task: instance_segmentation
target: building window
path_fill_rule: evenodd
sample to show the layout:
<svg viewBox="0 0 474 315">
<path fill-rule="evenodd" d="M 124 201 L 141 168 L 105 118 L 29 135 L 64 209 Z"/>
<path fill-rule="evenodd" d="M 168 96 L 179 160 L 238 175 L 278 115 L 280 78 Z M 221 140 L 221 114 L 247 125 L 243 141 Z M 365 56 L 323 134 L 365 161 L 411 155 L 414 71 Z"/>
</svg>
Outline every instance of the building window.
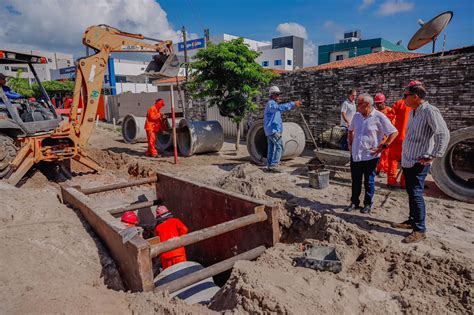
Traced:
<svg viewBox="0 0 474 315">
<path fill-rule="evenodd" d="M 4 68 L 5 70 L 9 70 L 11 68 L 9 66 L 5 66 Z"/>
<path fill-rule="evenodd" d="M 16 72 L 21 70 L 23 72 L 28 72 L 28 68 L 26 67 L 18 67 L 12 66 L 11 69 L 11 71 Z"/>
<path fill-rule="evenodd" d="M 276 66 L 282 65 L 282 60 L 275 60 L 274 63 L 275 67 Z"/>
<path fill-rule="evenodd" d="M 287 65 L 290 66 L 292 65 L 292 60 L 287 60 Z"/>
<path fill-rule="evenodd" d="M 116 75 L 115 77 L 116 83 L 126 83 L 127 81 L 126 76 L 124 76 Z"/>
<path fill-rule="evenodd" d="M 336 61 L 343 60 L 344 58 L 344 56 L 342 55 L 337 55 L 336 57 Z"/>
<path fill-rule="evenodd" d="M 268 67 L 269 65 L 269 61 L 263 61 L 262 64 L 263 67 Z"/>
</svg>

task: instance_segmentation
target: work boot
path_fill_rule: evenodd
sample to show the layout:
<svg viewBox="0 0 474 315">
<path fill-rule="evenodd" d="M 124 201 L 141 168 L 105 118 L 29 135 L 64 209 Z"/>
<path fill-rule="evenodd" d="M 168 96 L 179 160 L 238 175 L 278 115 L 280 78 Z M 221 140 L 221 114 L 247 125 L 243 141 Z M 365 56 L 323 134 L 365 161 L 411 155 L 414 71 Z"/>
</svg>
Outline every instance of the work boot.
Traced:
<svg viewBox="0 0 474 315">
<path fill-rule="evenodd" d="M 426 239 L 426 235 L 425 232 L 415 231 L 413 231 L 413 232 L 403 239 L 402 242 L 405 243 L 409 244 L 410 243 L 415 243 L 419 242 L 424 239 Z"/>
<path fill-rule="evenodd" d="M 371 211 L 372 205 L 366 205 L 359 211 L 364 214 L 369 214 Z"/>
<path fill-rule="evenodd" d="M 393 223 L 390 225 L 394 228 L 403 229 L 405 229 L 409 230 L 413 228 L 412 225 L 409 220 L 406 220 L 406 221 L 399 223 Z"/>
<path fill-rule="evenodd" d="M 277 173 L 281 173 L 282 171 L 280 167 L 276 165 L 274 166 L 268 166 L 267 169 L 268 172 Z"/>
<path fill-rule="evenodd" d="M 352 211 L 360 208 L 357 204 L 357 207 L 355 204 L 351 203 L 349 206 L 344 209 L 344 211 L 348 212 L 352 212 Z"/>
</svg>

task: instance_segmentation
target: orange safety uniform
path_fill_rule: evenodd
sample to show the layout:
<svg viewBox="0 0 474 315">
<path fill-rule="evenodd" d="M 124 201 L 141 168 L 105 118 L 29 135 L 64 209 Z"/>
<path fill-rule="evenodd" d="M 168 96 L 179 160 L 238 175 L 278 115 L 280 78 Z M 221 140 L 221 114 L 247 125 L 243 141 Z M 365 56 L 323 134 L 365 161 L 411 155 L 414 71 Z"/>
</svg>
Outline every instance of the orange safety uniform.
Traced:
<svg viewBox="0 0 474 315">
<path fill-rule="evenodd" d="M 380 159 L 376 169 L 377 173 L 379 172 L 388 173 L 388 157 L 390 149 L 389 148 L 382 151 Z M 389 119 L 392 124 L 394 124 L 395 118 L 395 114 L 394 110 L 390 107 L 389 106 L 385 106 L 385 108 L 379 111 L 383 113 Z"/>
<path fill-rule="evenodd" d="M 161 243 L 169 239 L 187 234 L 188 229 L 180 219 L 176 218 L 170 218 L 155 227 L 155 235 L 159 237 Z M 177 263 L 186 261 L 186 253 L 184 247 L 179 247 L 179 248 L 160 254 L 161 264 L 162 262 L 162 268 L 165 269 Z"/>
<path fill-rule="evenodd" d="M 157 156 L 158 152 L 156 148 L 156 133 L 160 131 L 165 130 L 165 127 L 163 123 L 163 114 L 159 111 L 165 105 L 163 100 L 161 98 L 155 102 L 155 104 L 149 108 L 147 113 L 145 125 L 146 135 L 147 133 L 148 147 L 146 154 L 148 156 Z"/>
<path fill-rule="evenodd" d="M 393 110 L 395 113 L 395 122 L 394 124 L 398 132 L 397 136 L 390 146 L 389 150 L 388 159 L 388 164 L 387 181 L 388 185 L 397 186 L 397 175 L 398 165 L 401 161 L 402 149 L 402 144 L 404 140 L 406 133 L 406 129 L 408 122 L 411 109 L 410 107 L 406 106 L 405 101 L 402 99 L 396 102 L 393 106 Z M 405 187 L 405 181 L 403 172 L 401 176 L 400 186 L 403 188 Z"/>
</svg>

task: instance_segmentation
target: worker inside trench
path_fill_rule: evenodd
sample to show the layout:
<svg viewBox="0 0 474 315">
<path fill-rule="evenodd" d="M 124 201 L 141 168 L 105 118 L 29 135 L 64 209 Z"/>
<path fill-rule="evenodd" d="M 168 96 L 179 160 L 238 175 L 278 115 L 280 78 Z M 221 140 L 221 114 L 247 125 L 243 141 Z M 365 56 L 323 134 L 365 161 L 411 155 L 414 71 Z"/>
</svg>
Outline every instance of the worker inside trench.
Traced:
<svg viewBox="0 0 474 315">
<path fill-rule="evenodd" d="M 135 211 L 126 211 L 120 218 L 121 222 L 127 227 L 139 227 L 140 234 L 145 239 L 156 237 L 160 237 L 160 242 L 164 242 L 172 238 L 184 235 L 189 232 L 186 223 L 173 216 L 173 210 L 164 205 L 158 205 L 153 213 L 152 208 L 146 208 Z M 161 254 L 157 257 L 153 258 L 152 262 L 155 287 L 159 287 L 177 279 L 203 269 L 205 267 L 198 262 L 189 260 L 184 246 Z M 212 277 L 207 278 L 170 294 L 170 296 L 179 298 L 190 304 L 208 304 L 213 296 L 218 292 L 220 288 L 227 280 L 230 276 L 230 270 Z"/>
</svg>

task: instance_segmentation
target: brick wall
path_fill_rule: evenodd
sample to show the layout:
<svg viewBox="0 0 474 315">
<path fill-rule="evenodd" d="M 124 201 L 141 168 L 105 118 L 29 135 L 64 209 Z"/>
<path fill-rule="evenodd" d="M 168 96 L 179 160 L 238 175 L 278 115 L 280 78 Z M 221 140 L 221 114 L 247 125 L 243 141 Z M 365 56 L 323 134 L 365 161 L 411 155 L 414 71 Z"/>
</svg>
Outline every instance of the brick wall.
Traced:
<svg viewBox="0 0 474 315">
<path fill-rule="evenodd" d="M 450 131 L 465 127 L 474 125 L 474 46 L 465 48 L 446 52 L 443 57 L 439 54 L 387 63 L 350 68 L 332 69 L 309 72 L 305 71 L 298 71 L 285 74 L 274 80 L 272 84 L 278 85 L 283 92 L 282 101 L 295 100 L 299 98 L 305 99 L 304 106 L 301 110 L 307 121 L 313 134 L 318 136 L 325 130 L 339 124 L 340 120 L 340 106 L 346 96 L 348 90 L 352 88 L 357 89 L 358 93 L 366 92 L 372 95 L 378 92 L 382 92 L 386 95 L 388 104 L 392 104 L 402 96 L 402 88 L 412 79 L 422 80 L 427 88 L 429 93 L 426 99 L 433 105 L 437 106 L 446 120 Z M 187 111 L 196 119 L 205 119 L 205 108 L 202 102 L 193 101 L 193 108 Z M 284 120 L 298 123 L 302 125 L 301 119 L 297 111 L 284 112 Z M 262 91 L 261 108 L 263 108 L 267 93 L 268 87 L 264 87 Z M 258 111 L 248 119 L 254 120 L 262 117 L 262 111 Z"/>
</svg>

